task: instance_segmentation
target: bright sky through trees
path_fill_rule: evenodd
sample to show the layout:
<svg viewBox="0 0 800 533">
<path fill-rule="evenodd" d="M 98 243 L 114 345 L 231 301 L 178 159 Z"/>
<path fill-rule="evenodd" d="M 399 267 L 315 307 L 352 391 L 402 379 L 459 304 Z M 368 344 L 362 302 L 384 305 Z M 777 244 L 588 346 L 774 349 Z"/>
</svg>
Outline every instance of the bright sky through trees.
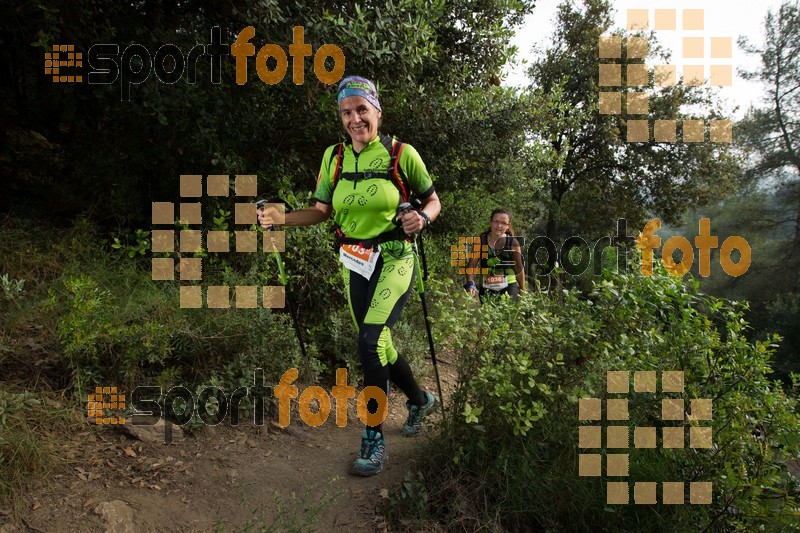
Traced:
<svg viewBox="0 0 800 533">
<path fill-rule="evenodd" d="M 677 31 L 656 31 L 659 41 L 672 52 L 673 63 L 702 64 L 704 59 L 681 59 L 681 9 L 704 9 L 705 31 L 686 32 L 687 36 L 701 36 L 706 38 L 706 51 L 710 37 L 733 37 L 733 60 L 734 72 L 741 68 L 752 69 L 757 63 L 758 57 L 745 55 L 735 42 L 741 36 L 745 36 L 753 43 L 763 43 L 763 23 L 768 10 L 776 10 L 781 4 L 781 0 L 731 0 L 723 2 L 719 0 L 616 0 L 612 2 L 615 11 L 615 28 L 627 28 L 627 9 L 648 9 L 652 26 L 655 9 L 664 10 L 677 9 Z M 520 59 L 525 58 L 529 61 L 536 57 L 531 47 L 536 46 L 540 49 L 548 47 L 552 36 L 557 7 L 562 0 L 538 0 L 534 13 L 528 16 L 523 27 L 519 29 L 513 43 L 519 47 Z M 764 90 L 757 82 L 747 82 L 734 73 L 733 86 L 720 88 L 720 94 L 728 103 L 728 107 L 732 112 L 735 105 L 740 107 L 732 116 L 739 119 L 751 104 L 758 102 Z M 506 85 L 525 85 L 527 81 L 525 73 L 527 66 L 519 63 L 513 68 L 507 68 Z M 706 64 L 711 64 L 712 59 L 705 58 Z"/>
</svg>

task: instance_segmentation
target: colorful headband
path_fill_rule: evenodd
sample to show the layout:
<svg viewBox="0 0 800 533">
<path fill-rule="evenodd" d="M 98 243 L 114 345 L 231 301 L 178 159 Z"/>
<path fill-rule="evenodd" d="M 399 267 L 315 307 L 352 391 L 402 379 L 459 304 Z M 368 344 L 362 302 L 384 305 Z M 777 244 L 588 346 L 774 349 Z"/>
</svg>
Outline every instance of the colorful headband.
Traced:
<svg viewBox="0 0 800 533">
<path fill-rule="evenodd" d="M 359 96 L 364 98 L 380 111 L 382 110 L 377 95 L 377 91 L 374 84 L 366 78 L 355 76 L 350 76 L 342 80 L 338 87 L 338 96 L 337 98 L 339 106 L 344 98 L 351 96 Z"/>
</svg>

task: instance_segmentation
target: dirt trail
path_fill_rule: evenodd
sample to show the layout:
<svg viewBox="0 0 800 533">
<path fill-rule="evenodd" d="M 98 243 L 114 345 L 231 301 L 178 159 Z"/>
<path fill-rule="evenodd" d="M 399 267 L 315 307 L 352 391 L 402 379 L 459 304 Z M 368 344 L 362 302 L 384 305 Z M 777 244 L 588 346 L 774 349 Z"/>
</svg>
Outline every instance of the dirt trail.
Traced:
<svg viewBox="0 0 800 533">
<path fill-rule="evenodd" d="M 380 509 L 386 504 L 388 494 L 400 484 L 424 437 L 406 438 L 400 432 L 406 413 L 403 394 L 393 391 L 389 400 L 389 416 L 384 424 L 389 460 L 382 474 L 368 479 L 349 476 L 347 470 L 359 451 L 361 425 L 351 404 L 348 428 L 336 427 L 332 414 L 327 424 L 317 428 L 295 424 L 295 418 L 287 431 L 267 423 L 260 427 L 243 423 L 238 428 L 223 424 L 177 439 L 171 444 L 135 440 L 117 430 L 81 424 L 58 451 L 65 465 L 53 473 L 53 482 L 32 491 L 26 496 L 20 516 L 0 516 L 0 533 L 11 531 L 222 531 L 303 530 L 330 531 L 345 528 L 351 531 L 379 531 L 388 529 Z M 440 364 L 446 391 L 453 382 L 452 367 Z M 427 379 L 423 385 L 435 391 L 435 384 Z"/>
</svg>

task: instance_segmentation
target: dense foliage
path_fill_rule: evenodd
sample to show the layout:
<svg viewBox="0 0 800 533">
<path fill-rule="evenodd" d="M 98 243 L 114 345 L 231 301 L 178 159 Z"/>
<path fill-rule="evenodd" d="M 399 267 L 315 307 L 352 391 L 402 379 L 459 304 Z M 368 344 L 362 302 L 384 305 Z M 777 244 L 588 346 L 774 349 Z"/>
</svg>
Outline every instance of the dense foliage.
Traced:
<svg viewBox="0 0 800 533">
<path fill-rule="evenodd" d="M 71 44 L 85 54 L 93 43 L 118 43 L 121 60 L 128 45 L 141 44 L 151 53 L 170 43 L 187 53 L 198 43 L 209 43 L 217 26 L 222 43 L 232 44 L 245 26 L 255 27 L 254 46 L 275 43 L 287 51 L 298 25 L 315 51 L 324 43 L 339 45 L 347 60 L 346 74 L 362 74 L 377 81 L 384 110 L 382 129 L 416 146 L 432 174 L 444 209 L 425 239 L 431 276 L 427 284 L 438 347 L 457 363 L 459 382 L 424 469 L 410 473 L 393 499 L 392 511 L 400 520 L 431 519 L 448 528 L 669 530 L 787 528 L 798 523 L 798 482 L 786 468 L 799 455 L 797 406 L 789 372 L 798 369 L 796 326 L 800 310 L 795 286 L 754 264 L 756 277 L 708 289 L 758 302 L 758 308 L 705 295 L 694 281 L 668 276 L 662 268 L 646 278 L 637 270 L 571 277 L 560 271 L 519 301 L 478 307 L 466 305 L 450 262 L 451 244 L 485 229 L 492 209 L 503 204 L 515 213 L 514 226 L 521 235 L 545 234 L 556 241 L 568 232 L 591 239 L 612 233 L 618 218 L 627 218 L 630 232 L 653 214 L 676 224 L 688 208 L 713 209 L 715 225 L 733 232 L 745 212 L 796 222 L 796 67 L 797 5 L 791 2 L 768 20 L 763 68 L 753 76 L 773 84 L 790 120 L 783 127 L 772 106 L 752 111 L 740 127 L 748 161 L 727 145 L 708 143 L 625 143 L 628 114 L 599 114 L 598 38 L 611 32 L 611 4 L 606 0 L 563 1 L 552 44 L 530 68 L 531 86 L 520 90 L 499 86 L 513 28 L 534 8 L 534 0 L 388 0 L 384 2 L 241 0 L 217 4 L 196 0 L 147 1 L 71 0 L 60 3 L 7 1 L 0 8 L 0 209 L 9 213 L 0 223 L 0 430 L 0 498 L 6 499 L 47 463 L 42 422 L 55 412 L 42 389 L 55 390 L 78 405 L 89 388 L 100 383 L 237 387 L 250 385 L 257 366 L 274 382 L 286 368 L 305 366 L 287 311 L 178 308 L 178 283 L 152 280 L 151 202 L 179 202 L 180 174 L 257 174 L 259 196 L 280 197 L 292 209 L 308 206 L 324 148 L 344 137 L 335 108 L 335 87 L 319 82 L 307 57 L 303 83 L 263 84 L 250 57 L 246 84 L 236 84 L 233 57 L 223 58 L 219 83 L 213 82 L 209 60 L 198 61 L 196 82 L 160 83 L 153 74 L 141 84 L 55 84 L 43 72 L 43 57 L 56 44 Z M 686 374 L 685 399 L 712 398 L 713 421 L 700 423 L 690 412 L 673 426 L 713 428 L 712 449 L 630 450 L 630 481 L 712 481 L 712 505 L 605 505 L 605 478 L 578 477 L 578 402 L 581 397 L 605 398 L 606 371 L 678 371 Z M 328 226 L 288 229 L 284 260 L 315 379 L 343 365 L 359 376 L 356 338 L 342 290 Z M 261 254 L 212 253 L 203 248 L 171 254 L 203 258 L 204 284 L 273 285 L 279 281 L 274 257 Z M 682 85 L 662 87 L 648 77 L 649 119 L 719 118 L 715 94 Z M 409 303 L 392 337 L 415 371 L 422 369 L 427 346 L 419 304 Z M 798 227 L 777 224 L 751 234 L 759 254 L 797 260 Z M 203 230 L 234 230 L 236 197 L 203 197 Z M 630 393 L 628 426 L 662 427 L 659 394 Z M 738 203 L 708 207 L 735 186 L 750 160 L 748 196 Z M 770 381 L 777 342 L 784 356 L 777 364 L 785 389 Z M 647 36 L 652 54 L 665 56 L 652 36 Z M 623 55 L 623 65 L 643 61 Z M 762 295 L 785 290 L 777 300 Z"/>
<path fill-rule="evenodd" d="M 208 58 L 198 61 L 196 84 L 187 83 L 186 77 L 171 85 L 158 82 L 153 72 L 145 83 L 128 86 L 121 78 L 108 85 L 56 84 L 43 74 L 43 56 L 55 44 L 76 42 L 76 51 L 87 53 L 91 44 L 118 43 L 121 58 L 130 44 L 142 44 L 152 55 L 164 44 L 175 44 L 185 55 L 198 43 L 210 43 L 214 26 L 221 29 L 220 43 L 232 44 L 245 26 L 255 26 L 254 46 L 274 43 L 286 50 L 293 41 L 293 26 L 304 26 L 306 42 L 316 51 L 325 42 L 340 47 L 346 59 L 345 74 L 361 74 L 377 80 L 384 108 L 385 130 L 421 147 L 423 157 L 445 188 L 464 168 L 450 163 L 454 146 L 471 155 L 470 162 L 482 161 L 474 170 L 485 173 L 501 155 L 491 150 L 520 136 L 511 128 L 492 129 L 501 118 L 485 110 L 513 104 L 492 104 L 492 86 L 508 56 L 511 26 L 533 7 L 530 2 L 401 0 L 368 7 L 356 2 L 236 1 L 213 7 L 204 2 L 112 2 L 96 0 L 68 2 L 54 8 L 44 3 L 6 2 L 3 6 L 3 30 L 0 34 L 0 116 L 4 144 L 0 162 L 9 179 L 2 182 L 2 202 L 7 209 L 21 200 L 35 212 L 54 212 L 69 217 L 91 208 L 94 219 L 129 227 L 149 224 L 149 202 L 176 199 L 180 174 L 258 174 L 260 191 L 270 197 L 291 191 L 303 194 L 313 189 L 322 151 L 342 135 L 335 112 L 335 86 L 323 85 L 314 74 L 312 58 L 306 58 L 303 85 L 292 83 L 292 69 L 282 82 L 270 86 L 259 80 L 251 57 L 245 85 L 235 84 L 233 56 L 223 56 L 221 83 L 212 83 Z M 496 144 L 484 145 L 481 132 L 499 138 Z M 216 212 L 213 200 L 207 207 Z"/>
<path fill-rule="evenodd" d="M 738 125 L 739 141 L 754 161 L 747 172 L 752 182 L 773 193 L 776 205 L 767 207 L 764 214 L 772 227 L 791 230 L 791 237 L 777 251 L 783 264 L 778 268 L 778 274 L 786 286 L 795 294 L 800 288 L 800 277 L 797 270 L 800 265 L 800 1 L 785 1 L 778 9 L 769 12 L 764 23 L 765 37 L 763 45 L 757 46 L 743 39 L 740 43 L 748 53 L 759 56 L 760 64 L 757 70 L 745 73 L 747 78 L 760 81 L 764 87 L 763 105 L 752 106 L 744 119 Z"/>
<path fill-rule="evenodd" d="M 574 290 L 526 294 L 517 304 L 508 300 L 470 310 L 444 292 L 438 294 L 437 333 L 459 356 L 459 384 L 440 435 L 434 438 L 423 474 L 428 489 L 422 506 L 414 479 L 397 500 L 395 512 L 431 515 L 453 527 L 471 529 L 492 523 L 511 529 L 584 530 L 600 526 L 619 531 L 783 529 L 798 524 L 800 485 L 786 467 L 800 452 L 800 428 L 795 399 L 769 380 L 772 343 L 747 341 L 742 306 L 701 294 L 696 281 L 685 282 L 659 267 L 650 279 L 635 269 L 626 274 L 606 272 L 587 295 Z M 630 453 L 629 481 L 712 481 L 712 505 L 663 506 L 659 487 L 657 505 L 606 506 L 606 482 L 625 479 L 578 476 L 578 453 Z M 579 398 L 628 398 L 629 419 L 622 422 L 592 422 L 588 424 L 625 425 L 633 448 L 635 427 L 657 427 L 659 448 L 655 449 L 579 449 Z M 639 371 L 684 370 L 685 393 L 661 393 L 661 378 L 657 394 L 633 391 L 633 373 Z M 606 371 L 628 371 L 631 391 L 627 396 L 606 394 Z M 686 437 L 686 449 L 662 449 L 661 427 L 680 426 Z M 680 421 L 662 421 L 662 398 L 684 398 L 685 413 Z M 691 427 L 711 426 L 713 444 L 710 449 L 689 448 Z M 700 421 L 689 406 L 694 398 L 712 399 L 713 421 Z"/>
<path fill-rule="evenodd" d="M 735 185 L 739 170 L 737 158 L 728 145 L 716 143 L 650 142 L 628 142 L 628 128 L 632 120 L 648 120 L 651 140 L 654 120 L 711 119 L 721 117 L 713 95 L 707 89 L 685 85 L 681 79 L 676 86 L 662 87 L 655 75 L 648 75 L 640 87 L 626 77 L 627 88 L 602 86 L 598 74 L 598 64 L 620 64 L 623 72 L 630 72 L 629 67 L 655 60 L 669 63 L 669 56 L 662 50 L 654 36 L 611 30 L 611 3 L 607 0 L 586 0 L 582 2 L 564 1 L 559 6 L 553 43 L 530 68 L 531 87 L 542 92 L 551 109 L 542 122 L 536 123 L 530 133 L 537 151 L 533 167 L 545 184 L 543 201 L 546 207 L 544 234 L 553 239 L 578 232 L 595 237 L 608 233 L 618 218 L 626 218 L 631 226 L 640 226 L 655 212 L 669 223 L 678 222 L 688 206 L 706 205 L 727 195 Z M 615 114 L 600 113 L 599 95 L 602 91 L 623 94 L 626 104 L 636 95 L 646 95 L 645 113 L 635 113 L 628 104 Z M 623 43 L 619 59 L 598 59 L 599 39 L 613 35 Z M 633 38 L 646 39 L 648 52 L 646 60 L 635 56 Z"/>
</svg>

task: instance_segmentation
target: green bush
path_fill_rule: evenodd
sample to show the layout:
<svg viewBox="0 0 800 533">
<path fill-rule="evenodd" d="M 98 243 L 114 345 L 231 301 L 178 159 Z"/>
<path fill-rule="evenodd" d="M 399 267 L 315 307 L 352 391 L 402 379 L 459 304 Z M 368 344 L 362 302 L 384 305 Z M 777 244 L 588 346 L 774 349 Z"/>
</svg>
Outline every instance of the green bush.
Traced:
<svg viewBox="0 0 800 533">
<path fill-rule="evenodd" d="M 84 391 L 109 379 L 121 379 L 128 385 L 141 376 L 140 369 L 146 365 L 163 365 L 172 353 L 170 331 L 157 317 L 144 319 L 124 313 L 125 306 L 115 299 L 110 290 L 100 287 L 97 281 L 86 275 L 68 276 L 63 283 L 63 292 L 51 288 L 49 306 L 63 313 L 57 321 L 57 333 L 67 364 L 73 372 L 74 385 L 82 398 Z"/>
<path fill-rule="evenodd" d="M 33 296 L 26 295 L 26 305 L 35 306 L 40 320 L 49 324 L 62 352 L 64 369 L 71 374 L 69 385 L 81 399 L 90 388 L 108 383 L 129 388 L 150 383 L 166 388 L 176 385 L 193 387 L 213 383 L 226 389 L 252 384 L 254 368 L 262 368 L 268 381 L 275 382 L 288 367 L 300 368 L 302 381 L 307 379 L 303 360 L 288 308 L 276 312 L 266 309 L 180 309 L 176 283 L 152 281 L 149 262 L 140 257 L 139 250 L 150 245 L 141 232 L 124 246 L 101 240 L 95 227 L 86 220 L 79 220 L 73 228 L 54 238 L 49 248 L 61 261 L 60 275 L 46 282 Z M 360 368 L 355 331 L 343 293 L 340 269 L 324 226 L 292 230 L 287 236 L 287 251 L 283 254 L 293 300 L 299 311 L 300 327 L 311 362 L 312 379 L 327 370 L 345 366 L 355 373 Z M 205 283 L 231 286 L 278 285 L 276 258 L 271 254 L 210 254 L 202 250 Z M 413 365 L 420 366 L 427 347 L 417 298 L 414 294 L 395 331 L 396 344 Z M 6 284 L 12 292 L 17 285 L 10 276 Z M 24 234 L 13 234 L 23 248 Z"/>
<path fill-rule="evenodd" d="M 459 354 L 459 378 L 441 434 L 435 437 L 423 468 L 433 515 L 439 522 L 460 523 L 459 515 L 479 516 L 484 526 L 494 523 L 509 529 L 529 528 L 547 530 L 605 528 L 621 531 L 786 528 L 798 525 L 798 481 L 788 473 L 785 464 L 798 456 L 800 440 L 796 401 L 769 380 L 772 343 L 749 343 L 745 337 L 744 305 L 699 294 L 697 283 L 670 276 L 659 266 L 652 277 L 643 277 L 637 267 L 626 273 L 607 272 L 586 298 L 575 289 L 523 294 L 518 303 L 505 299 L 466 313 L 458 299 L 438 292 L 435 332 Z M 634 426 L 657 427 L 677 425 L 713 427 L 713 448 L 629 449 L 630 481 L 712 481 L 714 502 L 710 505 L 606 505 L 605 478 L 578 476 L 578 401 L 585 397 L 607 399 L 606 384 L 607 370 L 641 371 L 684 371 L 687 413 L 683 422 L 661 422 L 661 395 L 632 392 L 628 395 L 630 443 Z M 700 422 L 690 416 L 689 400 L 693 398 L 713 399 L 713 421 Z M 587 453 L 619 453 L 623 450 L 603 448 Z M 402 518 L 420 517 L 408 508 Z"/>
<path fill-rule="evenodd" d="M 222 372 L 217 375 L 227 387 L 253 386 L 253 371 L 258 368 L 262 368 L 266 380 L 271 383 L 276 383 L 286 370 L 297 367 L 302 380 L 307 380 L 306 367 L 290 315 L 286 313 L 276 314 L 267 309 L 256 309 L 254 313 L 241 322 L 240 327 L 244 336 L 241 340 L 240 350 L 230 362 L 224 364 Z M 312 379 L 316 378 L 321 369 L 317 344 L 304 333 L 303 341 L 310 360 Z"/>
<path fill-rule="evenodd" d="M 46 287 L 27 299 L 34 305 L 41 321 L 50 324 L 61 349 L 64 365 L 72 374 L 71 385 L 82 398 L 87 389 L 98 385 L 112 384 L 130 387 L 142 384 L 157 384 L 163 386 L 201 384 L 214 377 L 235 382 L 248 376 L 251 384 L 253 365 L 261 366 L 270 377 L 291 366 L 302 366 L 300 352 L 288 313 L 259 309 L 180 309 L 176 283 L 152 281 L 149 261 L 141 260 L 138 251 L 130 258 L 130 250 L 101 240 L 95 227 L 86 220 L 78 220 L 74 227 L 54 239 L 49 250 L 61 263 L 60 277 L 44 281 Z M 202 251 L 208 284 L 223 283 L 227 285 L 277 285 L 277 269 L 272 255 L 238 254 L 240 262 L 216 253 L 213 257 Z M 0 228 L 22 248 L 31 248 L 38 233 L 27 236 L 31 244 L 25 244 L 25 235 Z M 306 338 L 315 373 L 319 370 L 315 345 Z M 311 264 L 316 249 L 309 245 L 302 257 Z M 139 233 L 135 248 L 149 247 L 149 241 Z M 237 360 L 244 366 L 234 380 L 232 366 Z M 7 263 L 11 272 L 17 272 L 16 263 Z M 306 316 L 303 321 L 318 320 L 316 315 Z M 123 251 L 109 253 L 108 245 Z M 9 277 L 9 291 L 16 289 Z"/>
</svg>

